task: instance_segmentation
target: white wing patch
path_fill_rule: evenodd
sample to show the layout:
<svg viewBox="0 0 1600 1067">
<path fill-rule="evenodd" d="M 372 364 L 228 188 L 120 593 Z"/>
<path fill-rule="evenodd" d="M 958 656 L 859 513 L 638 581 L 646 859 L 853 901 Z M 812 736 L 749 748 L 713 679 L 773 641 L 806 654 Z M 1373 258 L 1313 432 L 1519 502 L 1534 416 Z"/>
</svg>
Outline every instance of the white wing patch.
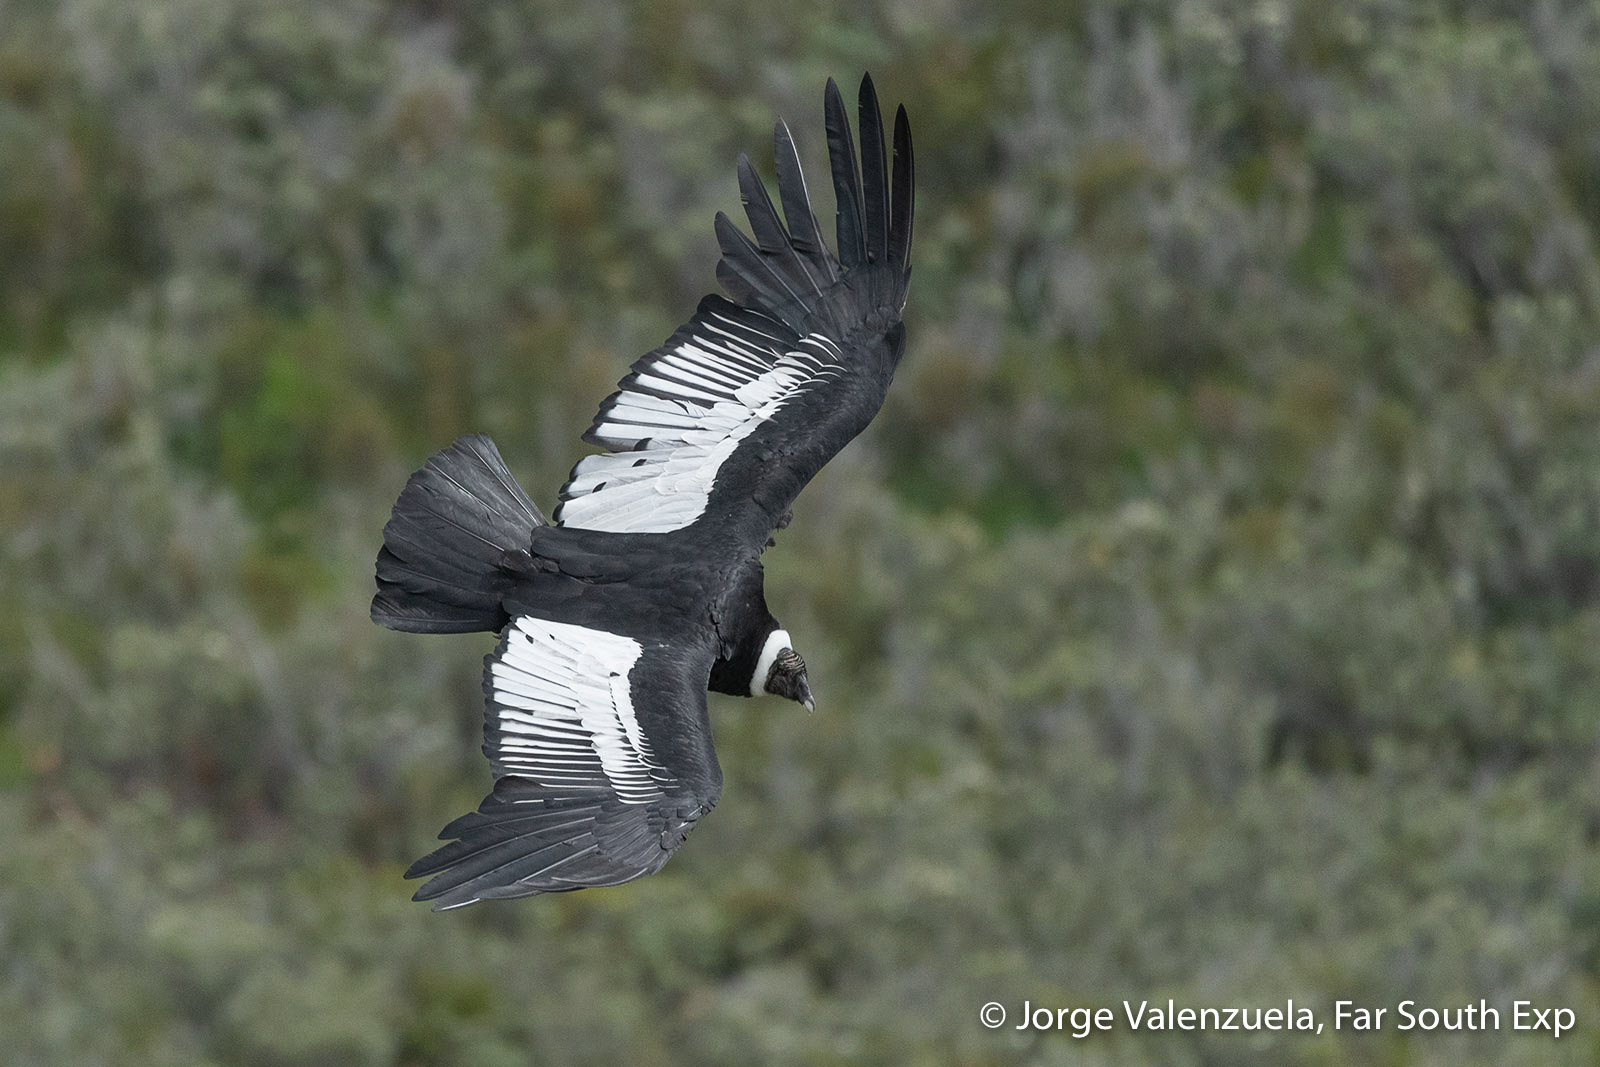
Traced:
<svg viewBox="0 0 1600 1067">
<path fill-rule="evenodd" d="M 666 532 L 688 526 L 704 512 L 718 470 L 744 440 L 806 386 L 838 373 L 839 346 L 821 334 L 807 335 L 793 348 L 751 326 L 714 314 L 699 324 L 699 333 L 640 368 L 614 398 L 592 435 L 614 451 L 585 458 L 575 467 L 555 516 L 557 525 L 616 532 Z"/>
<path fill-rule="evenodd" d="M 643 651 L 638 641 L 607 632 L 522 616 L 507 629 L 505 650 L 488 668 L 497 736 L 492 737 L 491 759 L 496 777 L 514 773 L 550 787 L 608 785 L 625 804 L 643 804 L 660 797 L 671 779 L 656 760 L 635 716 L 627 675 Z"/>
</svg>

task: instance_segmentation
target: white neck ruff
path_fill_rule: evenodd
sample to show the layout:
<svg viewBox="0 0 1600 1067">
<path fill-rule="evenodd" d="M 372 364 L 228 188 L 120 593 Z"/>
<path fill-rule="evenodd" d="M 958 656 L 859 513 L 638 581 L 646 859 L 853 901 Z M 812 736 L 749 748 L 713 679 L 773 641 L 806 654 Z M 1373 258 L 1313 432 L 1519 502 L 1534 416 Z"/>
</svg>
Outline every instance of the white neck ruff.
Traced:
<svg viewBox="0 0 1600 1067">
<path fill-rule="evenodd" d="M 760 696 L 765 690 L 765 684 L 778 654 L 784 649 L 792 647 L 790 635 L 785 629 L 777 629 L 770 634 L 764 644 L 750 683 L 750 696 Z"/>
</svg>

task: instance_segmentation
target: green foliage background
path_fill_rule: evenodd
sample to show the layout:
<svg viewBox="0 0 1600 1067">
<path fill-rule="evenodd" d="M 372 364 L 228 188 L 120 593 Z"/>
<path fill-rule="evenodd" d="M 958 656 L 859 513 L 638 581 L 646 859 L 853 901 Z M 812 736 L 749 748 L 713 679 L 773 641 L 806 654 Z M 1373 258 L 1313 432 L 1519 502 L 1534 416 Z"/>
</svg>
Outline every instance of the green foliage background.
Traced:
<svg viewBox="0 0 1600 1067">
<path fill-rule="evenodd" d="M 1475 0 L 899 0 L 758 8 L 724 0 L 438 3 L 379 0 L 0 0 L 0 765 L 0 1060 L 23 1065 L 840 1064 L 1561 1064 L 1600 1058 L 1600 254 L 1600 6 Z M 662 874 L 630 886 L 434 915 L 411 903 L 400 871 L 489 784 L 478 752 L 480 637 L 430 639 L 380 632 L 365 616 L 380 528 L 407 473 L 462 431 L 489 431 L 540 504 L 551 505 L 598 399 L 713 286 L 712 212 L 738 209 L 731 160 L 745 147 L 770 174 L 770 119 L 783 113 L 820 166 L 820 86 L 866 70 L 914 118 L 920 187 L 909 353 L 881 419 L 808 490 L 768 567 L 769 599 L 808 656 L 821 710 L 714 699 L 726 798 Z M 1029 1036 L 979 1026 L 980 1004 L 1114 1005 L 1124 998 L 1220 1005 L 1312 1004 L 1329 1033 Z M 1500 1033 L 1331 1033 L 1332 1002 L 1463 1004 L 1500 1005 Z M 1509 1031 L 1513 998 L 1577 1009 L 1581 1028 L 1559 1042 Z"/>
</svg>

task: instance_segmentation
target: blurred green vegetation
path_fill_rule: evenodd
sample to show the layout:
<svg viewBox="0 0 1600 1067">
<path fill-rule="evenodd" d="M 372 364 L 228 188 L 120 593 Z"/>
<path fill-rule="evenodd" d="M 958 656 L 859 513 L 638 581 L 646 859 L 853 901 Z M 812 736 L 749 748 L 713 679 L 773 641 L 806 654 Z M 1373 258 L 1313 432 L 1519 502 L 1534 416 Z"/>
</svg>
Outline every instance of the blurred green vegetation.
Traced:
<svg viewBox="0 0 1600 1067">
<path fill-rule="evenodd" d="M 1479 0 L 905 0 L 758 10 L 726 0 L 434 3 L 357 0 L 0 0 L 0 599 L 0 1059 L 23 1065 L 864 1064 L 1553 1064 L 1600 1058 L 1600 168 L 1600 7 Z M 909 352 L 883 415 L 806 493 L 768 566 L 769 599 L 810 660 L 820 712 L 714 698 L 726 800 L 662 874 L 626 887 L 429 915 L 399 874 L 489 783 L 478 750 L 480 637 L 425 639 L 379 631 L 365 614 L 381 524 L 407 473 L 462 431 L 491 432 L 535 499 L 549 506 L 599 398 L 713 286 L 712 212 L 738 208 L 731 162 L 741 147 L 770 169 L 770 120 L 782 113 L 820 165 L 820 85 L 868 70 L 914 120 L 920 187 Z M 1311 1003 L 1327 1034 L 1023 1035 L 979 1026 L 980 1004 L 1096 1005 L 1170 997 L 1195 1005 Z M 1574 1007 L 1584 1024 L 1569 1037 L 1331 1032 L 1332 1001 L 1458 1005 L 1484 998 Z"/>
</svg>

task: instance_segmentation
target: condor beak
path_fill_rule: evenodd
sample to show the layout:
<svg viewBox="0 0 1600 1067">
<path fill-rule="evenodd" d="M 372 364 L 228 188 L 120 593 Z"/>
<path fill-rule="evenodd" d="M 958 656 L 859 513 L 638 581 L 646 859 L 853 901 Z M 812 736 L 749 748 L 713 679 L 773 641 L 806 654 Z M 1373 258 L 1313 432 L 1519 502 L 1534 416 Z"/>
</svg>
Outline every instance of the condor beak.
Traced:
<svg viewBox="0 0 1600 1067">
<path fill-rule="evenodd" d="M 799 702 L 803 704 L 808 712 L 814 714 L 815 708 L 815 702 L 812 694 L 810 690 L 806 676 L 803 673 L 798 680 L 799 688 Z"/>
</svg>

